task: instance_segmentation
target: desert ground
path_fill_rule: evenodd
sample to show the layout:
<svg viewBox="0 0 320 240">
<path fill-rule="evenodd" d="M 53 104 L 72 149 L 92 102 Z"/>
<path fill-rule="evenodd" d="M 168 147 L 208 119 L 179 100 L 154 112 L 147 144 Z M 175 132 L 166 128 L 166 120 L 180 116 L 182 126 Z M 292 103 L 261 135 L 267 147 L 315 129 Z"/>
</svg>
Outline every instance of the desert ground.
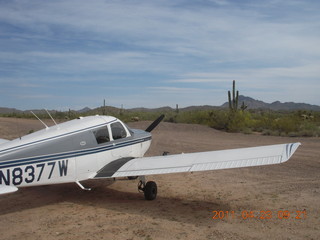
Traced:
<svg viewBox="0 0 320 240">
<path fill-rule="evenodd" d="M 320 235 L 320 138 L 294 138 L 263 136 L 256 134 L 247 135 L 221 132 L 205 126 L 183 124 L 161 123 L 153 132 L 153 142 L 147 156 L 160 155 L 165 151 L 171 154 L 256 146 L 282 143 L 299 142 L 303 143 L 288 162 L 278 165 L 181 174 L 173 174 L 149 176 L 148 180 L 156 181 L 158 186 L 158 198 L 153 201 L 145 201 L 143 194 L 137 192 L 137 181 L 112 181 L 108 180 L 90 181 L 83 183 L 89 187 L 93 187 L 93 191 L 83 191 L 75 184 L 64 184 L 20 189 L 16 193 L 0 196 L 0 239 L 14 240 L 59 239 L 63 240 L 84 239 L 233 239 L 319 239 Z M 0 138 L 13 139 L 42 127 L 40 121 L 8 118 L 0 118 Z M 128 124 L 133 128 L 145 129 L 151 122 L 137 122 Z M 246 218 L 241 215 L 252 210 L 255 218 Z M 281 218 L 283 211 L 289 211 L 290 215 L 287 219 Z M 215 215 L 220 211 L 224 213 L 220 218 Z"/>
</svg>

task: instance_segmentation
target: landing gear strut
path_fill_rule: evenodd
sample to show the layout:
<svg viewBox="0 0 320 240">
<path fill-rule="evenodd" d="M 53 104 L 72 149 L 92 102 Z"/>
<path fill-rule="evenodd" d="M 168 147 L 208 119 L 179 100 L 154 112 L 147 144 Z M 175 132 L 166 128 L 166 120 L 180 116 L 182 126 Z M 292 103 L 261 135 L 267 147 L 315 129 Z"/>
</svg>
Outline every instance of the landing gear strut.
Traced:
<svg viewBox="0 0 320 240">
<path fill-rule="evenodd" d="M 154 181 L 150 181 L 146 183 L 145 178 L 146 177 L 143 176 L 139 177 L 140 180 L 138 184 L 138 190 L 139 192 L 143 192 L 146 200 L 154 200 L 156 198 L 157 194 L 157 186 L 155 182 Z"/>
</svg>

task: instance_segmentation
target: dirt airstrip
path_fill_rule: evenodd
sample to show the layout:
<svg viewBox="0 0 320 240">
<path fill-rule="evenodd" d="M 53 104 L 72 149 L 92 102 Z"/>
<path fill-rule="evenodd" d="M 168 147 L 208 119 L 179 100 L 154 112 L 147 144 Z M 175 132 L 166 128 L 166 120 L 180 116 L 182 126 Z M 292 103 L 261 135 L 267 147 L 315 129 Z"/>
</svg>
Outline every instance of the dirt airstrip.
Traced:
<svg viewBox="0 0 320 240">
<path fill-rule="evenodd" d="M 24 240 L 29 239 L 71 239 L 198 239 L 320 239 L 320 138 L 289 138 L 225 133 L 204 126 L 181 124 L 162 123 L 153 132 L 153 141 L 147 156 L 160 155 L 166 150 L 171 154 L 215 150 L 293 142 L 302 143 L 293 157 L 286 163 L 278 165 L 182 174 L 175 174 L 148 176 L 149 180 L 157 181 L 158 187 L 158 198 L 154 201 L 145 201 L 143 195 L 137 192 L 137 181 L 120 181 L 114 182 L 107 180 L 85 182 L 86 186 L 95 187 L 92 191 L 83 191 L 75 184 L 65 184 L 19 189 L 17 193 L 0 196 L 0 239 Z M 12 139 L 41 128 L 41 122 L 34 120 L 0 118 L 0 138 Z M 145 129 L 151 122 L 138 122 L 129 124 L 131 127 Z"/>
</svg>

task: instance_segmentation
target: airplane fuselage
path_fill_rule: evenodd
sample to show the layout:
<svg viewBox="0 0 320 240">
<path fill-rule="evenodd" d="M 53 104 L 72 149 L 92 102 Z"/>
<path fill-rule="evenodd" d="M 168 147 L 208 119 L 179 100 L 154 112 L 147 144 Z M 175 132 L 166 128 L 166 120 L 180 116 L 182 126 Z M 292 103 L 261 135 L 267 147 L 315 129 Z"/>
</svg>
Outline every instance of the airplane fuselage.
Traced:
<svg viewBox="0 0 320 240">
<path fill-rule="evenodd" d="M 53 126 L 0 145 L 0 185 L 13 185 L 17 187 L 22 187 L 49 184 L 76 182 L 92 178 L 97 175 L 98 171 L 105 166 L 115 161 L 142 157 L 149 148 L 151 141 L 151 134 L 141 130 L 131 130 L 119 120 L 113 117 L 101 116 L 92 116 L 77 119 L 64 123 Z"/>
</svg>

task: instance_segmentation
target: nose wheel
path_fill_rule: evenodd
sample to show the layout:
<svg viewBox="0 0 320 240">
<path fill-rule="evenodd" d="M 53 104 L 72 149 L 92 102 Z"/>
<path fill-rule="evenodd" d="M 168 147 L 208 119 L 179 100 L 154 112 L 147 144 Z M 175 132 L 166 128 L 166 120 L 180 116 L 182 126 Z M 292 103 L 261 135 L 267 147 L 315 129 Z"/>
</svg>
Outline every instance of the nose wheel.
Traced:
<svg viewBox="0 0 320 240">
<path fill-rule="evenodd" d="M 157 186 L 155 182 L 153 181 L 148 181 L 146 184 L 144 177 L 140 177 L 140 180 L 138 184 L 138 191 L 144 193 L 144 196 L 146 200 L 154 200 L 156 198 L 157 194 Z"/>
</svg>

